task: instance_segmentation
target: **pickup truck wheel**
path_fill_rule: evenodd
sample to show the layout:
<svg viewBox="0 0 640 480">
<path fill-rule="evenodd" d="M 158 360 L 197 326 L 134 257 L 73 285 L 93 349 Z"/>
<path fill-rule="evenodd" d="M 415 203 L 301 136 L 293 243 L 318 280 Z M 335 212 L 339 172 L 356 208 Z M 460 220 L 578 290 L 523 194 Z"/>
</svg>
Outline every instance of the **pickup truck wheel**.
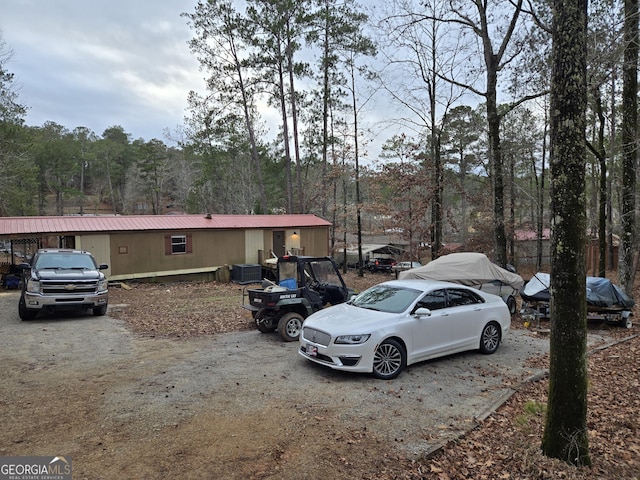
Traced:
<svg viewBox="0 0 640 480">
<path fill-rule="evenodd" d="M 278 323 L 278 331 L 283 340 L 291 342 L 296 341 L 299 337 L 304 319 L 301 315 L 295 312 L 288 312 L 282 316 Z"/>
<path fill-rule="evenodd" d="M 277 327 L 274 323 L 271 316 L 267 315 L 266 309 L 262 308 L 256 312 L 254 317 L 256 324 L 257 329 L 262 333 L 270 333 L 275 331 Z"/>
<path fill-rule="evenodd" d="M 93 308 L 93 315 L 96 316 L 102 316 L 106 314 L 107 309 L 107 305 L 101 305 L 101 306 Z"/>
<path fill-rule="evenodd" d="M 19 315 L 22 321 L 33 320 L 37 315 L 38 311 L 34 309 L 27 308 L 25 298 L 22 294 L 19 301 Z"/>
</svg>

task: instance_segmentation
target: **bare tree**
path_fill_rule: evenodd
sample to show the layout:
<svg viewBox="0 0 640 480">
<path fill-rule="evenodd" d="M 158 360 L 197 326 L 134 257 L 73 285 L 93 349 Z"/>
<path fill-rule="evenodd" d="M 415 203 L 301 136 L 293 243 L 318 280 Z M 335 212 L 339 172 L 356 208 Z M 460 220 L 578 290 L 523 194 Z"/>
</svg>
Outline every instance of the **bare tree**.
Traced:
<svg viewBox="0 0 640 480">
<path fill-rule="evenodd" d="M 358 274 L 360 277 L 364 276 L 363 265 L 362 241 L 361 194 L 360 171 L 360 141 L 359 139 L 360 133 L 358 120 L 360 111 L 362 107 L 358 103 L 358 91 L 357 82 L 359 69 L 356 63 L 358 49 L 355 49 L 350 52 L 348 50 L 345 54 L 347 68 L 349 68 L 349 90 L 351 95 L 353 122 L 353 135 L 352 137 L 354 149 L 353 153 L 355 162 L 356 219 L 358 244 Z"/>
<path fill-rule="evenodd" d="M 541 92 L 522 96 L 505 107 L 498 110 L 499 74 L 507 69 L 522 53 L 522 45 L 529 32 L 528 26 L 523 19 L 523 0 L 516 0 L 507 3 L 501 2 L 492 3 L 484 0 L 449 0 L 448 14 L 433 15 L 429 9 L 421 13 L 422 21 L 433 19 L 440 22 L 446 22 L 449 26 L 447 33 L 450 38 L 465 38 L 467 43 L 459 45 L 458 57 L 466 56 L 469 62 L 460 62 L 452 73 L 438 72 L 439 77 L 484 98 L 487 113 L 488 145 L 493 192 L 494 252 L 495 262 L 504 266 L 507 262 L 507 243 L 505 226 L 504 183 L 503 162 L 501 152 L 500 138 L 501 120 L 506 113 L 526 101 L 545 94 Z M 482 66 L 478 66 L 477 58 L 483 58 Z"/>
<path fill-rule="evenodd" d="M 448 45 L 443 40 L 446 36 L 444 25 L 441 21 L 450 7 L 446 0 L 436 0 L 417 5 L 412 0 L 397 0 L 391 3 L 380 23 L 385 33 L 381 37 L 385 39 L 382 50 L 385 54 L 385 67 L 380 77 L 388 94 L 412 115 L 399 121 L 418 132 L 425 131 L 428 139 L 426 143 L 425 160 L 431 170 L 431 185 L 424 187 L 432 192 L 430 241 L 432 258 L 440 257 L 443 240 L 443 170 L 442 137 L 449 107 L 461 97 L 461 89 L 449 82 L 442 80 L 443 75 L 453 78 L 460 50 L 456 44 Z"/>
</svg>

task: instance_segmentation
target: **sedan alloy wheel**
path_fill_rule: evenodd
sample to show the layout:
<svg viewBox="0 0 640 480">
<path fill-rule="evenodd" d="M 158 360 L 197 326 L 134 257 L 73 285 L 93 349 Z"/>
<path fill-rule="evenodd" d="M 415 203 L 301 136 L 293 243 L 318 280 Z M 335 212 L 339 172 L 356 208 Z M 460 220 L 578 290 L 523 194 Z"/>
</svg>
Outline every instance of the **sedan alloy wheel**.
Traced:
<svg viewBox="0 0 640 480">
<path fill-rule="evenodd" d="M 501 335 L 499 326 L 496 323 L 492 322 L 486 325 L 483 329 L 481 334 L 480 347 L 480 351 L 484 354 L 490 354 L 494 353 L 497 349 L 500 343 Z"/>
<path fill-rule="evenodd" d="M 402 372 L 406 365 L 406 352 L 400 343 L 392 339 L 388 339 L 381 343 L 377 348 L 374 355 L 373 366 L 373 373 L 376 378 L 388 380 L 395 378 Z"/>
</svg>

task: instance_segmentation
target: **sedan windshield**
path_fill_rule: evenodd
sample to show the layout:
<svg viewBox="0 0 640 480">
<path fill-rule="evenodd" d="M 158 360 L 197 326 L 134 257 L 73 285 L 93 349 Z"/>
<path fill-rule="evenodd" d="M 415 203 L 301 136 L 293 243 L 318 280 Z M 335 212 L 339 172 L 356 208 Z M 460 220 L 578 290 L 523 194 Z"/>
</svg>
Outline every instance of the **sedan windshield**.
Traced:
<svg viewBox="0 0 640 480">
<path fill-rule="evenodd" d="M 363 308 L 385 312 L 394 313 L 399 313 L 405 311 L 423 292 L 419 290 L 399 287 L 393 287 L 386 285 L 377 285 L 365 291 L 360 294 L 351 301 L 352 305 Z"/>
</svg>

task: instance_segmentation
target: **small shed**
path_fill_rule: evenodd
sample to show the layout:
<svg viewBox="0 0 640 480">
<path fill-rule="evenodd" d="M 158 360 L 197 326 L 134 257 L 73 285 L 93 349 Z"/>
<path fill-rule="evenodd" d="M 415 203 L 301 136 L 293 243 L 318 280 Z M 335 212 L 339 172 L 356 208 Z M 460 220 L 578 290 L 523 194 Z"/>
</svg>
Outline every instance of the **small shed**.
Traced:
<svg viewBox="0 0 640 480">
<path fill-rule="evenodd" d="M 538 241 L 538 234 L 535 230 L 525 229 L 518 229 L 514 231 L 515 251 L 514 263 L 520 268 L 527 266 L 535 266 L 537 263 Z M 551 232 L 549 228 L 545 228 L 542 232 L 542 239 L 540 240 L 541 248 L 541 259 L 542 265 L 550 265 L 550 236 Z"/>
</svg>

